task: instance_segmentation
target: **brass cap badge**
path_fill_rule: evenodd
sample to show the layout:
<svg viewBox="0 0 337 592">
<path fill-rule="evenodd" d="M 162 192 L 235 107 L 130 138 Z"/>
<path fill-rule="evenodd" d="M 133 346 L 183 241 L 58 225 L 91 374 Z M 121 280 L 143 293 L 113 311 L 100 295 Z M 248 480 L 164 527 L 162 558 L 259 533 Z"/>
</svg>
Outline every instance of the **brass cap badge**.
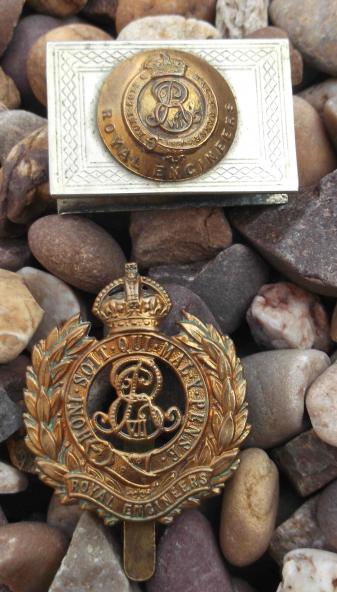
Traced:
<svg viewBox="0 0 337 592">
<path fill-rule="evenodd" d="M 217 494 L 238 465 L 239 447 L 249 432 L 245 399 L 245 379 L 231 339 L 220 335 L 215 328 L 186 313 L 178 335 L 169 338 L 158 331 L 159 320 L 169 312 L 171 305 L 168 293 L 152 279 L 139 276 L 136 264 L 126 264 L 125 277 L 113 282 L 101 291 L 94 304 L 93 311 L 107 327 L 107 336 L 100 341 L 89 336 L 90 324 L 74 316 L 60 328 L 54 328 L 46 339 L 39 342 L 32 351 L 32 364 L 27 373 L 25 426 L 27 430 L 26 443 L 36 457 L 38 475 L 45 483 L 55 488 L 63 503 L 78 502 L 83 509 L 95 510 L 109 526 L 121 519 L 124 523 L 124 564 L 127 575 L 133 580 L 145 580 L 152 576 L 155 564 L 155 520 L 167 524 L 185 507 L 196 505 L 204 497 Z M 88 403 L 97 382 L 105 377 L 110 387 L 108 398 L 103 408 L 95 408 L 95 400 Z"/>
</svg>

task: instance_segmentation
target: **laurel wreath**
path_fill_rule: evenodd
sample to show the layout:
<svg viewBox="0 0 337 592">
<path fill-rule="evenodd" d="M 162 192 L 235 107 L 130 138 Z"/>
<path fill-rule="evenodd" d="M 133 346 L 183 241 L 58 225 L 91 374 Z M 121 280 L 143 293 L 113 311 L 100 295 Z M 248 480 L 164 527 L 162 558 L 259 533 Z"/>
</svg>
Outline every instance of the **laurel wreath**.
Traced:
<svg viewBox="0 0 337 592">
<path fill-rule="evenodd" d="M 211 396 L 210 405 L 210 425 L 206 432 L 206 437 L 193 454 L 193 462 L 197 465 L 206 465 L 212 467 L 213 471 L 212 486 L 222 486 L 239 464 L 239 447 L 249 433 L 250 427 L 247 422 L 248 410 L 245 400 L 246 385 L 240 360 L 236 356 L 234 344 L 228 336 L 222 336 L 212 325 L 203 323 L 194 315 L 184 312 L 185 320 L 179 324 L 182 330 L 177 337 L 194 355 L 205 371 L 210 389 Z"/>
<path fill-rule="evenodd" d="M 46 340 L 42 340 L 33 348 L 32 357 L 32 365 L 27 370 L 27 388 L 24 393 L 24 398 L 27 411 L 24 415 L 24 420 L 27 432 L 25 440 L 28 447 L 36 456 L 37 471 L 42 481 L 55 488 L 57 493 L 65 494 L 63 477 L 69 470 L 78 469 L 81 465 L 81 461 L 74 447 L 64 439 L 64 431 L 61 416 L 61 408 L 63 400 L 63 386 L 67 371 L 71 363 L 93 345 L 96 339 L 88 337 L 90 323 L 82 322 L 79 315 L 74 315 L 60 328 L 54 328 L 49 335 Z"/>
</svg>

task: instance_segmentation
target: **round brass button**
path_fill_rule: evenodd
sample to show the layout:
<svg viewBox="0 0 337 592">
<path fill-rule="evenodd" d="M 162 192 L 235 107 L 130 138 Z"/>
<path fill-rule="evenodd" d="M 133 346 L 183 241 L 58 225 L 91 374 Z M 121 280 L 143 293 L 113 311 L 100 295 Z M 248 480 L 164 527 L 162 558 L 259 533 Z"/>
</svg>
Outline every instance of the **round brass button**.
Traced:
<svg viewBox="0 0 337 592">
<path fill-rule="evenodd" d="M 224 157 L 233 142 L 237 126 L 237 109 L 234 96 L 227 82 L 219 72 L 199 57 L 180 51 L 166 49 L 141 52 L 117 66 L 106 79 L 100 92 L 97 115 L 98 127 L 102 138 L 110 153 L 125 167 L 136 174 L 158 181 L 175 181 L 196 177 L 206 172 Z"/>
</svg>

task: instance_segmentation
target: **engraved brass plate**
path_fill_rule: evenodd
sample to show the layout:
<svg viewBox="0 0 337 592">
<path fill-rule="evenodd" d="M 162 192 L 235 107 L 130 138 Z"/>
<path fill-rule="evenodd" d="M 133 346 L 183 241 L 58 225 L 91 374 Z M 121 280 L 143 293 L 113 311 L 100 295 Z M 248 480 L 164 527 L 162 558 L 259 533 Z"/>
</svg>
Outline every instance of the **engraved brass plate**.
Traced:
<svg viewBox="0 0 337 592">
<path fill-rule="evenodd" d="M 237 109 L 234 95 L 223 76 L 204 60 L 191 54 L 170 49 L 142 52 L 123 62 L 113 70 L 104 83 L 98 101 L 97 119 L 100 133 L 106 146 L 111 153 L 123 166 L 137 174 L 158 181 L 176 181 L 195 177 L 204 173 L 217 164 L 227 153 L 234 139 L 237 126 Z"/>
</svg>

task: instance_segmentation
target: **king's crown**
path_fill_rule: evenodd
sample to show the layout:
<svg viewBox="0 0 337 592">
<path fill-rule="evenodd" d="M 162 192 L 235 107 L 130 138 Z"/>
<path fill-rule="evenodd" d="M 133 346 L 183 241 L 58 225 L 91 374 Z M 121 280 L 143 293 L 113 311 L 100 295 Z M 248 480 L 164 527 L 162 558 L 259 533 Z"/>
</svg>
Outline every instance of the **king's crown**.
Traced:
<svg viewBox="0 0 337 592">
<path fill-rule="evenodd" d="M 104 288 L 98 295 L 93 306 L 93 312 L 109 328 L 109 334 L 118 332 L 138 329 L 147 330 L 153 330 L 157 329 L 161 318 L 168 314 L 171 307 L 171 301 L 166 291 L 156 282 L 150 278 L 145 278 L 139 275 L 136 263 L 129 263 L 125 265 L 125 276 L 113 282 Z"/>
<path fill-rule="evenodd" d="M 144 69 L 150 70 L 152 76 L 163 76 L 170 75 L 183 76 L 185 72 L 186 68 L 186 64 L 180 58 L 176 58 L 165 52 L 160 52 L 162 53 L 157 53 L 152 57 L 147 60 L 144 64 Z"/>
</svg>

